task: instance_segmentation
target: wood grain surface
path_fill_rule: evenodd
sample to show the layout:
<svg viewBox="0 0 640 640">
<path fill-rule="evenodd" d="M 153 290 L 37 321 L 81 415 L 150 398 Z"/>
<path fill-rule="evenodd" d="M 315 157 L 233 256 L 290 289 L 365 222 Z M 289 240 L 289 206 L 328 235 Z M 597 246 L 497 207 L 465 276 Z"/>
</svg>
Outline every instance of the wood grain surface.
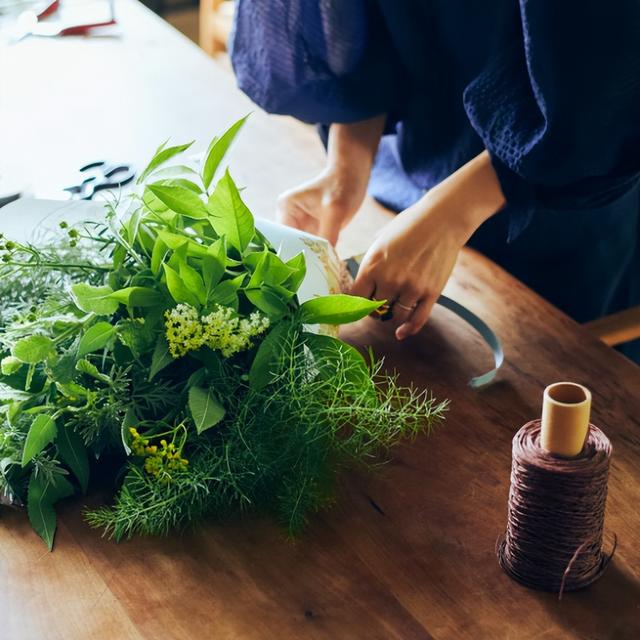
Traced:
<svg viewBox="0 0 640 640">
<path fill-rule="evenodd" d="M 391 462 L 375 473 L 346 475 L 335 509 L 314 517 L 307 532 L 292 543 L 271 523 L 254 517 L 223 525 L 208 524 L 186 534 L 113 543 L 85 525 L 81 513 L 84 503 L 96 504 L 98 497 L 64 503 L 54 553 L 48 553 L 20 510 L 0 511 L 0 638 L 15 639 L 343 639 L 636 639 L 640 632 L 640 370 L 482 256 L 464 250 L 445 293 L 468 306 L 492 326 L 505 342 L 506 362 L 496 383 L 478 393 L 467 386 L 468 378 L 491 367 L 490 353 L 470 328 L 446 311 L 438 308 L 423 333 L 403 343 L 394 342 L 387 326 L 368 319 L 344 330 L 344 337 L 359 346 L 371 345 L 403 379 L 452 400 L 447 422 L 433 434 L 398 447 Z M 0 163 L 27 172 L 34 187 L 50 189 L 65 184 L 66 173 L 97 157 L 141 163 L 167 134 L 179 141 L 196 137 L 204 149 L 209 136 L 252 107 L 233 87 L 233 80 L 187 41 L 136 4 L 127 0 L 116 6 L 125 34 L 118 40 L 29 41 L 0 49 Z M 614 446 L 606 524 L 607 546 L 616 534 L 619 548 L 606 575 L 589 589 L 562 597 L 528 590 L 507 579 L 496 562 L 494 546 L 505 525 L 512 435 L 523 423 L 539 415 L 543 386 L 561 379 L 586 384 L 593 391 L 593 421 L 607 432 Z M 271 216 L 276 193 L 313 174 L 323 159 L 313 132 L 295 123 L 255 112 L 230 162 L 256 214 Z M 368 202 L 346 235 L 342 252 L 363 250 L 386 214 Z"/>
</svg>

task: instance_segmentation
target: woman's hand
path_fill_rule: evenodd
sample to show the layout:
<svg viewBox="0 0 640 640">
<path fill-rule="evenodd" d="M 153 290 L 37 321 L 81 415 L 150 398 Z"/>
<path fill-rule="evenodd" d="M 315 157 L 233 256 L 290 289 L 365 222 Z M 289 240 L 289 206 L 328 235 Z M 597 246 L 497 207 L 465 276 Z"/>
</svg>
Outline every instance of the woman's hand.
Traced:
<svg viewBox="0 0 640 640">
<path fill-rule="evenodd" d="M 459 251 L 476 229 L 504 205 L 504 197 L 486 150 L 431 190 L 418 202 L 400 214 L 384 228 L 365 256 L 352 289 L 351 294 L 387 301 L 392 307 L 392 314 L 397 323 L 396 338 L 401 340 L 418 332 L 425 324 L 435 303 L 453 270 Z"/>
<path fill-rule="evenodd" d="M 397 322 L 396 337 L 400 340 L 419 331 L 426 322 L 434 304 L 452 272 L 459 252 L 466 240 L 465 236 L 453 225 L 447 223 L 447 210 L 413 205 L 389 223 L 367 252 L 351 291 L 355 295 L 387 301 L 392 307 L 393 319 Z"/>
<path fill-rule="evenodd" d="M 282 194 L 278 201 L 278 219 L 285 224 L 324 237 L 335 246 L 340 232 L 357 212 L 364 199 L 374 159 L 384 126 L 385 116 L 381 115 L 370 119 L 348 124 L 332 124 L 329 130 L 327 153 L 327 166 L 323 172 L 315 178 Z"/>
<path fill-rule="evenodd" d="M 348 223 L 359 209 L 365 196 L 369 175 L 337 169 L 333 167 L 327 167 L 320 175 L 305 183 L 282 194 L 277 202 L 278 219 L 285 224 L 325 238 L 332 244 L 336 244 L 340 232 Z"/>
</svg>

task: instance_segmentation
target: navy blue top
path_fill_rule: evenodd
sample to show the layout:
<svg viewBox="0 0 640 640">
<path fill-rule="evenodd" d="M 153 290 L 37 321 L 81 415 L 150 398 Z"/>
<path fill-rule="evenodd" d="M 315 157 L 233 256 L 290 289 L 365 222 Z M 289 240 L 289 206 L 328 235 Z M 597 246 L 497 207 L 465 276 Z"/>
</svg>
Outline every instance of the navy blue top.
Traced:
<svg viewBox="0 0 640 640">
<path fill-rule="evenodd" d="M 231 46 L 232 60 L 240 88 L 265 110 L 320 124 L 357 121 L 386 112 L 388 122 L 368 190 L 391 209 L 402 210 L 485 148 L 489 151 L 508 202 L 510 236 L 514 239 L 527 225 L 535 209 L 596 210 L 632 191 L 640 175 L 640 2 L 636 0 L 490 0 L 239 0 Z"/>
</svg>

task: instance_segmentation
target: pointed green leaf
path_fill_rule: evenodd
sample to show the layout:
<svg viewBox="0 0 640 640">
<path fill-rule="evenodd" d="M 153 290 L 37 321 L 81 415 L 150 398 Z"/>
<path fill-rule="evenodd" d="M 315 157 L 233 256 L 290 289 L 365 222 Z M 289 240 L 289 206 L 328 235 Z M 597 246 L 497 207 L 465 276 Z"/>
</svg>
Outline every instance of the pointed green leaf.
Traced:
<svg viewBox="0 0 640 640">
<path fill-rule="evenodd" d="M 173 362 L 173 358 L 170 354 L 168 344 L 164 335 L 160 335 L 152 356 L 148 380 L 150 382 L 160 371 Z"/>
<path fill-rule="evenodd" d="M 248 115 L 233 124 L 227 131 L 218 138 L 213 141 L 209 148 L 202 171 L 202 179 L 206 189 L 208 189 L 221 162 L 236 136 L 248 118 Z"/>
<path fill-rule="evenodd" d="M 287 305 L 279 296 L 264 286 L 262 289 L 248 289 L 244 291 L 245 295 L 253 305 L 261 311 L 273 318 L 281 318 L 287 311 Z"/>
<path fill-rule="evenodd" d="M 206 389 L 195 386 L 189 389 L 188 400 L 188 406 L 196 427 L 197 433 L 200 434 L 219 423 L 225 415 L 225 410 L 211 389 Z"/>
<path fill-rule="evenodd" d="M 326 378 L 334 377 L 336 369 L 345 372 L 345 377 L 351 382 L 356 384 L 358 389 L 364 392 L 368 390 L 375 393 L 375 385 L 365 359 L 359 351 L 352 346 L 335 337 L 304 332 L 305 343 L 309 348 L 314 357 L 319 374 Z M 345 362 L 347 366 L 339 364 Z"/>
<path fill-rule="evenodd" d="M 129 431 L 130 427 L 136 427 L 139 422 L 132 407 L 131 406 L 127 408 L 121 427 L 121 439 L 126 455 L 131 455 L 132 451 L 130 447 L 131 435 Z"/>
<path fill-rule="evenodd" d="M 23 363 L 34 364 L 38 363 L 48 358 L 54 351 L 54 344 L 53 340 L 46 336 L 40 335 L 31 335 L 17 341 L 13 346 L 12 355 Z"/>
<path fill-rule="evenodd" d="M 57 501 L 73 494 L 73 486 L 63 477 L 59 475 L 52 478 L 39 474 L 32 473 L 29 482 L 28 488 L 27 507 L 29 519 L 34 530 L 43 539 L 50 551 L 52 550 L 56 526 L 56 515 L 53 506 Z"/>
<path fill-rule="evenodd" d="M 203 279 L 200 274 L 185 261 L 180 264 L 179 271 L 180 277 L 188 290 L 197 297 L 200 304 L 205 304 L 206 300 L 206 294 Z"/>
<path fill-rule="evenodd" d="M 343 294 L 316 297 L 300 305 L 301 321 L 306 324 L 340 324 L 354 322 L 368 315 L 381 306 L 384 302 Z"/>
<path fill-rule="evenodd" d="M 49 377 L 54 379 L 58 382 L 63 383 L 71 383 L 76 374 L 76 362 L 77 358 L 74 348 L 60 355 L 55 361 L 47 363 Z"/>
<path fill-rule="evenodd" d="M 209 219 L 211 224 L 218 235 L 225 235 L 229 244 L 242 253 L 254 237 L 255 230 L 253 216 L 242 200 L 238 189 L 227 170 L 222 178 L 218 181 L 215 190 L 209 199 L 208 208 L 211 213 Z"/>
<path fill-rule="evenodd" d="M 98 322 L 89 328 L 80 339 L 78 350 L 78 357 L 94 352 L 105 347 L 114 335 L 116 331 L 116 327 L 107 322 Z"/>
<path fill-rule="evenodd" d="M 55 421 L 51 416 L 44 414 L 38 414 L 31 424 L 24 446 L 21 463 L 23 467 L 30 462 L 33 457 L 39 453 L 50 443 L 55 439 L 57 432 L 57 427 Z"/>
<path fill-rule="evenodd" d="M 200 197 L 191 190 L 181 186 L 176 185 L 172 186 L 155 184 L 147 187 L 153 194 L 171 210 L 188 217 L 198 219 L 208 217 L 208 211 Z"/>
<path fill-rule="evenodd" d="M 184 256 L 201 258 L 207 255 L 207 247 L 184 235 L 177 233 L 170 232 L 166 230 L 160 230 L 158 233 L 158 237 L 166 246 L 175 251 L 184 251 Z"/>
<path fill-rule="evenodd" d="M 249 373 L 249 381 L 251 386 L 256 389 L 261 389 L 271 382 L 275 373 L 277 372 L 284 346 L 284 340 L 287 335 L 290 328 L 289 323 L 283 322 L 276 325 L 268 334 L 260 345 L 257 351 Z"/>
<path fill-rule="evenodd" d="M 144 187 L 142 199 L 146 209 L 154 214 L 153 217 L 160 220 L 165 224 L 171 227 L 175 226 L 175 220 L 178 214 L 172 211 L 170 211 L 166 205 L 150 191 L 148 187 Z"/>
<path fill-rule="evenodd" d="M 134 245 L 136 241 L 141 220 L 144 212 L 143 208 L 140 207 L 133 212 L 123 223 L 123 235 L 127 238 L 130 245 Z"/>
<path fill-rule="evenodd" d="M 133 319 L 122 319 L 117 326 L 117 330 L 119 341 L 130 349 L 135 358 L 141 358 L 142 355 L 152 351 L 155 346 L 157 337 L 157 332 L 153 325 L 157 315 L 151 316 L 147 314 L 145 318 Z M 156 307 L 156 314 L 161 310 Z"/>
<path fill-rule="evenodd" d="M 13 374 L 17 372 L 24 363 L 18 358 L 14 356 L 6 356 L 1 360 L 0 367 L 2 374 L 8 376 Z"/>
<path fill-rule="evenodd" d="M 219 304 L 225 306 L 230 306 L 237 309 L 238 303 L 238 291 L 242 284 L 245 278 L 244 274 L 229 280 L 224 280 L 215 287 L 209 297 L 209 303 L 214 304 Z"/>
<path fill-rule="evenodd" d="M 158 179 L 171 179 L 182 178 L 189 176 L 199 177 L 199 173 L 191 167 L 183 164 L 184 165 L 175 165 L 155 170 L 153 173 L 154 177 Z"/>
<path fill-rule="evenodd" d="M 266 250 L 262 253 L 248 284 L 248 288 L 260 288 L 263 284 L 276 285 L 280 284 L 295 273 L 295 269 L 284 263 L 277 255 L 270 251 Z"/>
<path fill-rule="evenodd" d="M 173 250 L 178 249 L 184 245 L 189 242 L 189 238 L 183 235 L 176 233 L 174 233 L 164 229 L 161 229 L 158 233 L 158 238 L 168 247 Z"/>
<path fill-rule="evenodd" d="M 156 306 L 163 303 L 165 298 L 160 292 L 150 287 L 132 286 L 115 291 L 109 295 L 109 298 L 117 300 L 120 303 L 133 307 L 149 307 Z"/>
<path fill-rule="evenodd" d="M 286 264 L 294 270 L 292 274 L 283 284 L 287 289 L 293 292 L 297 292 L 304 279 L 306 272 L 306 262 L 304 252 L 301 252 L 286 262 Z"/>
<path fill-rule="evenodd" d="M 181 177 L 177 177 L 175 178 L 165 179 L 159 180 L 153 183 L 148 185 L 149 187 L 154 186 L 177 186 L 182 187 L 191 191 L 197 194 L 202 194 L 203 192 L 202 188 L 194 182 L 188 179 Z"/>
<path fill-rule="evenodd" d="M 88 375 L 101 382 L 108 384 L 112 382 L 111 378 L 107 375 L 100 372 L 98 368 L 92 363 L 85 359 L 81 359 L 76 363 L 75 368 L 78 372 Z"/>
<path fill-rule="evenodd" d="M 151 257 L 151 261 L 150 265 L 151 269 L 154 274 L 158 274 L 161 265 L 164 261 L 169 252 L 169 248 L 163 240 L 159 237 L 157 237 L 154 244 Z"/>
<path fill-rule="evenodd" d="M 178 303 L 185 303 L 195 307 L 199 306 L 199 302 L 197 296 L 189 290 L 185 283 L 177 272 L 166 263 L 163 266 L 166 279 L 167 288 L 174 301 Z"/>
<path fill-rule="evenodd" d="M 221 237 L 213 243 L 207 248 L 207 253 L 202 260 L 202 273 L 205 289 L 206 299 L 208 299 L 224 274 L 225 270 L 226 246 L 225 238 Z"/>
<path fill-rule="evenodd" d="M 94 286 L 84 283 L 77 283 L 71 286 L 72 296 L 77 307 L 83 311 L 100 315 L 111 315 L 118 309 L 119 303 L 115 300 L 110 299 L 109 296 L 113 291 L 111 287 L 107 286 Z"/>
<path fill-rule="evenodd" d="M 147 177 L 157 168 L 170 159 L 188 149 L 192 145 L 194 141 L 181 145 L 165 148 L 168 140 L 159 146 L 151 160 L 147 166 L 137 179 L 137 184 L 142 184 Z"/>
<path fill-rule="evenodd" d="M 62 460 L 71 470 L 80 484 L 83 493 L 86 493 L 89 479 L 89 464 L 86 447 L 81 437 L 71 428 L 67 427 L 63 427 L 58 433 L 56 440 L 58 451 Z"/>
</svg>

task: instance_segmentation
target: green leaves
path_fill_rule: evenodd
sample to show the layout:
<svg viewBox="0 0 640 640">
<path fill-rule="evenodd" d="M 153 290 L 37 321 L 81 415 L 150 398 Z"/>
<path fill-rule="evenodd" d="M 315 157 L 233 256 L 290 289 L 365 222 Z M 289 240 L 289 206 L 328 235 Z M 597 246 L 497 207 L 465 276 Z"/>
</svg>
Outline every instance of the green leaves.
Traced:
<svg viewBox="0 0 640 640">
<path fill-rule="evenodd" d="M 188 291 L 196 297 L 199 303 L 204 305 L 206 302 L 206 294 L 203 279 L 199 272 L 194 269 L 185 261 L 181 261 L 179 265 L 179 274 L 181 279 Z"/>
<path fill-rule="evenodd" d="M 250 288 L 260 288 L 263 284 L 274 285 L 278 285 L 284 282 L 296 272 L 296 268 L 288 265 L 281 260 L 280 257 L 271 251 L 266 250 L 262 254 L 258 263 L 250 279 L 248 286 Z"/>
<path fill-rule="evenodd" d="M 290 329 L 290 324 L 283 322 L 274 327 L 265 338 L 260 345 L 257 351 L 249 373 L 249 381 L 251 386 L 255 389 L 262 389 L 271 382 L 280 362 L 284 346 L 284 341 Z"/>
<path fill-rule="evenodd" d="M 209 199 L 208 207 L 211 213 L 209 220 L 218 235 L 225 235 L 229 244 L 242 253 L 254 237 L 255 230 L 253 216 L 242 200 L 236 186 L 227 170 L 224 175 L 218 182 L 214 192 Z"/>
<path fill-rule="evenodd" d="M 23 363 L 34 364 L 41 362 L 48 358 L 54 351 L 54 343 L 52 339 L 46 336 L 40 335 L 32 335 L 19 340 L 13 345 L 12 354 L 16 359 Z"/>
<path fill-rule="evenodd" d="M 21 463 L 23 467 L 27 464 L 50 443 L 54 440 L 57 434 L 57 427 L 55 421 L 51 416 L 44 414 L 39 414 L 33 421 L 28 432 L 26 440 L 23 448 L 22 459 Z"/>
<path fill-rule="evenodd" d="M 195 307 L 198 307 L 199 301 L 196 295 L 190 291 L 188 287 L 178 272 L 177 272 L 166 263 L 163 266 L 167 287 L 171 296 L 176 303 L 185 303 Z"/>
<path fill-rule="evenodd" d="M 78 308 L 88 313 L 94 313 L 98 315 L 112 315 L 118 308 L 119 302 L 110 297 L 113 292 L 112 288 L 106 285 L 102 286 L 94 286 L 84 283 L 77 283 L 71 286 L 71 292 L 75 303 Z"/>
<path fill-rule="evenodd" d="M 21 360 L 14 356 L 6 356 L 1 360 L 0 364 L 0 368 L 2 375 L 8 376 L 13 374 L 18 371 L 23 364 L 24 364 Z"/>
<path fill-rule="evenodd" d="M 206 189 L 208 189 L 219 166 L 224 156 L 228 150 L 231 144 L 246 121 L 248 117 L 248 115 L 233 124 L 220 138 L 215 139 L 209 148 L 202 171 L 202 179 Z"/>
<path fill-rule="evenodd" d="M 168 141 L 166 141 L 159 146 L 151 160 L 147 166 L 140 175 L 137 180 L 137 184 L 142 184 L 149 175 L 156 169 L 173 157 L 185 151 L 192 145 L 194 141 L 184 144 L 165 148 Z"/>
<path fill-rule="evenodd" d="M 189 389 L 188 398 L 188 406 L 196 427 L 197 433 L 200 434 L 219 423 L 225 415 L 225 410 L 211 389 L 206 389 L 194 386 Z"/>
<path fill-rule="evenodd" d="M 27 506 L 29 519 L 33 528 L 47 545 L 48 549 L 52 550 L 56 526 L 56 515 L 53 506 L 57 501 L 73 494 L 73 487 L 69 481 L 59 474 L 48 476 L 42 473 L 33 473 L 29 480 Z"/>
<path fill-rule="evenodd" d="M 148 382 L 152 381 L 155 376 L 163 369 L 173 362 L 173 359 L 170 353 L 168 344 L 164 335 L 161 335 L 158 339 L 152 356 L 149 373 Z"/>
<path fill-rule="evenodd" d="M 343 294 L 318 297 L 307 301 L 300 306 L 301 321 L 306 324 L 340 324 L 354 322 L 368 315 L 381 306 L 384 302 Z"/>
<path fill-rule="evenodd" d="M 158 236 L 155 241 L 152 252 L 150 266 L 151 270 L 154 274 L 158 274 L 161 266 L 169 253 L 169 248 L 165 242 Z"/>
<path fill-rule="evenodd" d="M 112 381 L 108 375 L 101 373 L 97 367 L 86 359 L 82 359 L 77 362 L 75 366 L 75 370 L 81 373 L 88 375 L 93 378 L 101 382 L 109 385 Z"/>
<path fill-rule="evenodd" d="M 225 272 L 226 250 L 226 242 L 223 236 L 209 246 L 205 255 L 202 260 L 202 274 L 205 290 L 205 295 L 208 300 L 214 289 L 219 282 Z"/>
<path fill-rule="evenodd" d="M 78 356 L 81 357 L 87 354 L 101 349 L 107 345 L 116 332 L 116 327 L 108 322 L 98 322 L 90 327 L 84 334 L 80 340 L 78 351 Z"/>
<path fill-rule="evenodd" d="M 120 303 L 133 307 L 150 307 L 157 306 L 163 303 L 164 298 L 160 292 L 155 289 L 149 287 L 135 286 L 131 286 L 113 292 L 109 296 L 110 299 L 116 300 Z"/>
<path fill-rule="evenodd" d="M 249 301 L 258 309 L 272 318 L 280 318 L 286 313 L 287 307 L 280 297 L 271 291 L 266 287 L 259 289 L 249 289 L 244 292 Z"/>
<path fill-rule="evenodd" d="M 218 284 L 209 295 L 209 302 L 212 303 L 237 308 L 238 304 L 238 297 L 237 293 L 245 278 L 244 274 L 232 279 L 223 281 Z"/>
<path fill-rule="evenodd" d="M 120 432 L 122 445 L 126 455 L 130 456 L 132 452 L 130 445 L 131 436 L 129 432 L 129 429 L 136 426 L 139 422 L 133 408 L 130 405 L 127 409 L 121 425 Z"/>
<path fill-rule="evenodd" d="M 154 184 L 148 185 L 148 189 L 164 204 L 170 209 L 184 216 L 195 219 L 206 218 L 208 215 L 208 211 L 200 197 L 190 189 L 179 185 Z"/>
<path fill-rule="evenodd" d="M 81 487 L 83 493 L 86 493 L 89 479 L 89 463 L 86 448 L 81 437 L 70 428 L 64 427 L 59 431 L 56 443 L 62 461 L 69 467 L 77 479 Z"/>
<path fill-rule="evenodd" d="M 286 262 L 287 266 L 294 270 L 292 274 L 283 284 L 287 287 L 286 288 L 294 293 L 298 290 L 306 274 L 306 263 L 304 253 L 301 252 Z"/>
<path fill-rule="evenodd" d="M 319 375 L 329 378 L 334 377 L 337 371 L 344 371 L 346 380 L 357 388 L 360 394 L 375 392 L 375 385 L 368 366 L 362 354 L 352 346 L 335 337 L 304 332 L 303 336 L 306 344 L 314 357 L 316 367 Z"/>
</svg>

